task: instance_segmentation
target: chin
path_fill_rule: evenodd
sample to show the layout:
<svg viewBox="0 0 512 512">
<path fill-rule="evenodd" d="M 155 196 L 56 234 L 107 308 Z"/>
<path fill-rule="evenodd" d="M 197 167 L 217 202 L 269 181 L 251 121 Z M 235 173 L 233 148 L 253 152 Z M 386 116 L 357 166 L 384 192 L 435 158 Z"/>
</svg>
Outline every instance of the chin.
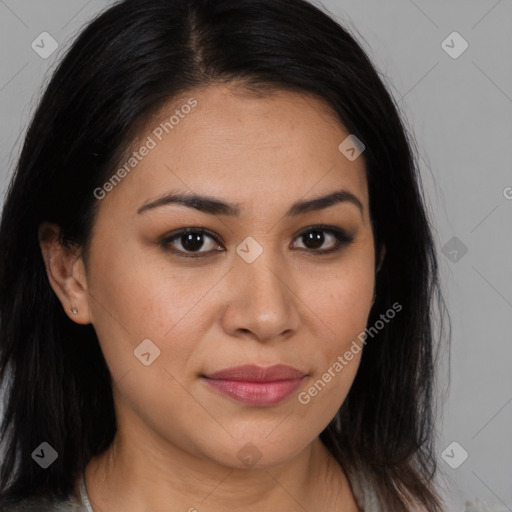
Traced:
<svg viewBox="0 0 512 512">
<path fill-rule="evenodd" d="M 265 437 L 265 434 L 258 432 L 253 435 L 249 435 L 233 439 L 229 446 L 224 446 L 216 454 L 212 454 L 217 463 L 233 469 L 268 469 L 279 466 L 288 462 L 304 450 L 312 441 L 295 439 L 290 435 L 287 439 L 280 435 L 271 440 L 272 435 Z"/>
</svg>

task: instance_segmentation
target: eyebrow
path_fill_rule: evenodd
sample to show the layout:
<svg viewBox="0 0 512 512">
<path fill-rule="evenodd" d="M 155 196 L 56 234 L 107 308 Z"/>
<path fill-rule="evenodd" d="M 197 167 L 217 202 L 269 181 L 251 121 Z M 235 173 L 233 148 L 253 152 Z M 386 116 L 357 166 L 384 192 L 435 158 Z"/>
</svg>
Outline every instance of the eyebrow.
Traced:
<svg viewBox="0 0 512 512">
<path fill-rule="evenodd" d="M 150 202 L 143 204 L 137 211 L 138 214 L 164 206 L 172 204 L 178 204 L 193 208 L 202 212 L 215 215 L 235 216 L 239 216 L 241 209 L 239 203 L 228 203 L 213 197 L 206 196 L 193 193 L 177 193 L 171 192 Z M 340 203 L 346 203 L 355 205 L 362 213 L 364 209 L 360 200 L 352 193 L 346 190 L 338 190 L 326 195 L 306 200 L 301 200 L 294 203 L 286 213 L 284 217 L 293 217 L 313 211 L 321 210 Z"/>
</svg>

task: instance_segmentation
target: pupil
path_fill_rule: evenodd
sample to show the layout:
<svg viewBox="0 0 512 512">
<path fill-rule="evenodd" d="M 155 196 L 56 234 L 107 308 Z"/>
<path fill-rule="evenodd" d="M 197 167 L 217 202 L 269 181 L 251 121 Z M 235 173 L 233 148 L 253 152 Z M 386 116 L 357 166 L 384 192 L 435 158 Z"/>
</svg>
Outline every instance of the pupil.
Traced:
<svg viewBox="0 0 512 512">
<path fill-rule="evenodd" d="M 189 234 L 183 235 L 182 240 L 182 244 L 185 249 L 190 251 L 194 251 L 200 249 L 203 244 L 202 238 L 203 234 L 195 234 L 191 233 Z"/>
<path fill-rule="evenodd" d="M 312 231 L 305 235 L 304 236 L 306 237 L 305 244 L 307 246 L 310 248 L 317 248 L 322 246 L 324 241 L 324 236 L 322 232 L 318 231 Z"/>
</svg>

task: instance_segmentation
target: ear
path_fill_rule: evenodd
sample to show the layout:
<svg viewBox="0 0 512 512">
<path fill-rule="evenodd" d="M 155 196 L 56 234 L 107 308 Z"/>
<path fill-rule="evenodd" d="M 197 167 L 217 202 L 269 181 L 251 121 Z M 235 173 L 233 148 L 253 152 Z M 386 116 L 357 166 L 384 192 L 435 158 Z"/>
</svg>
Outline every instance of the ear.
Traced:
<svg viewBox="0 0 512 512">
<path fill-rule="evenodd" d="M 38 233 L 41 250 L 50 284 L 60 301 L 67 315 L 76 323 L 85 325 L 91 323 L 89 304 L 88 300 L 87 283 L 84 264 L 78 250 L 63 246 L 59 240 L 60 228 L 55 224 L 44 222 L 39 227 Z M 77 311 L 75 315 L 70 311 Z"/>
</svg>

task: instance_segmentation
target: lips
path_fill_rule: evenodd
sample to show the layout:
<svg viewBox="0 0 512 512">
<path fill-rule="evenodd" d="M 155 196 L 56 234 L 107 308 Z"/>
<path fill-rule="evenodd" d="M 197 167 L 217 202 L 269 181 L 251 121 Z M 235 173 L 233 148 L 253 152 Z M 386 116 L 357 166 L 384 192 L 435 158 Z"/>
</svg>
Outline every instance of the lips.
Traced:
<svg viewBox="0 0 512 512">
<path fill-rule="evenodd" d="M 208 379 L 218 379 L 244 381 L 259 382 L 273 382 L 275 381 L 302 378 L 304 373 L 290 366 L 282 365 L 276 365 L 266 368 L 253 365 L 246 365 L 226 369 L 206 375 Z"/>
<path fill-rule="evenodd" d="M 203 380 L 209 387 L 222 394 L 247 405 L 256 406 L 268 406 L 275 405 L 289 396 L 300 384 L 306 375 L 297 369 L 286 365 L 276 365 L 266 368 L 253 365 L 245 365 L 222 370 L 203 376 Z"/>
</svg>

